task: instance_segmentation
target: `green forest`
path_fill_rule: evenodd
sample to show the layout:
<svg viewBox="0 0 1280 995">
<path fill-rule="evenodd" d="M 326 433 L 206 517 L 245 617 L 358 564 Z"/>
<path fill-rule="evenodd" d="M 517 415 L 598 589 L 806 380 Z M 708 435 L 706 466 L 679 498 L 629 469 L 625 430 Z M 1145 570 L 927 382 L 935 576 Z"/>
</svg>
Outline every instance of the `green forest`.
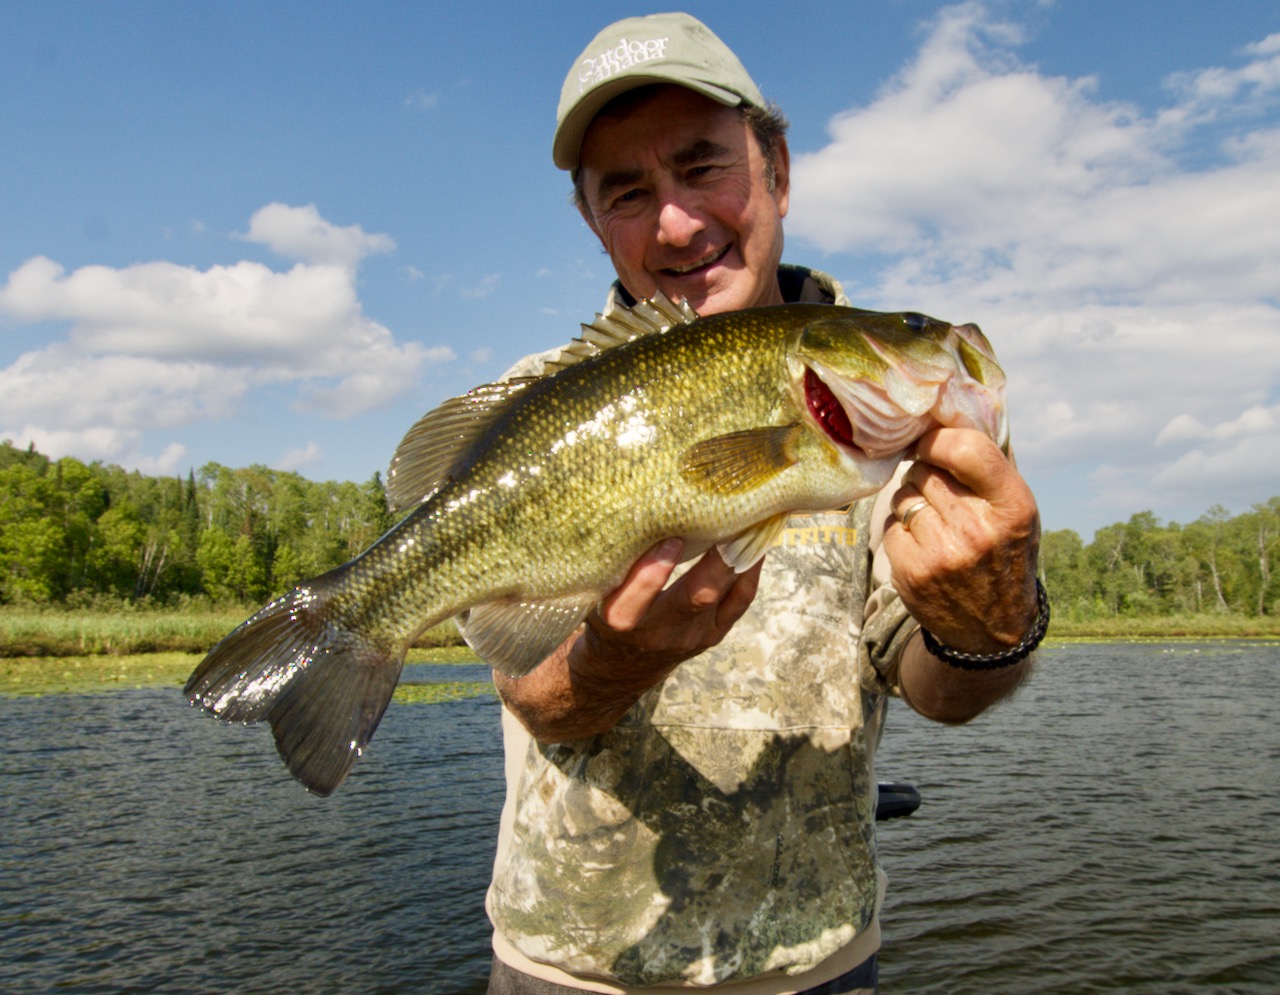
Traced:
<svg viewBox="0 0 1280 995">
<path fill-rule="evenodd" d="M 154 477 L 68 457 L 55 460 L 7 442 L 0 444 L 0 605 L 99 608 L 121 605 L 153 607 L 250 606 L 356 556 L 392 524 L 379 474 L 362 484 L 311 481 L 298 474 L 254 466 L 234 470 L 212 462 L 181 477 Z M 1191 524 L 1163 523 L 1148 511 L 1097 531 L 1090 543 L 1071 530 L 1047 531 L 1042 539 L 1041 566 L 1057 619 L 1078 622 L 1215 614 L 1249 617 L 1273 616 L 1280 608 L 1280 579 L 1275 568 L 1280 548 L 1280 496 L 1236 516 L 1217 506 Z"/>
</svg>

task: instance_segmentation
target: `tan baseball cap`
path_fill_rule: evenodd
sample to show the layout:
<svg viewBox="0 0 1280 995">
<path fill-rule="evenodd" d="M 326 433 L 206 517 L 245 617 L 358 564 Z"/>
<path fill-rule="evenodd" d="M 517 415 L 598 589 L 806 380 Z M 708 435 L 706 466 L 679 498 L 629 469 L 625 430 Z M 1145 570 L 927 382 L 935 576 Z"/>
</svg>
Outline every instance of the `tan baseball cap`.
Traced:
<svg viewBox="0 0 1280 995">
<path fill-rule="evenodd" d="M 686 87 L 727 106 L 765 106 L 765 99 L 734 53 L 705 25 L 686 13 L 668 13 L 622 19 L 601 31 L 585 49 L 565 78 L 558 108 L 552 159 L 557 167 L 568 170 L 577 168 L 582 140 L 593 118 L 606 103 L 628 90 L 653 83 L 673 83 Z"/>
</svg>

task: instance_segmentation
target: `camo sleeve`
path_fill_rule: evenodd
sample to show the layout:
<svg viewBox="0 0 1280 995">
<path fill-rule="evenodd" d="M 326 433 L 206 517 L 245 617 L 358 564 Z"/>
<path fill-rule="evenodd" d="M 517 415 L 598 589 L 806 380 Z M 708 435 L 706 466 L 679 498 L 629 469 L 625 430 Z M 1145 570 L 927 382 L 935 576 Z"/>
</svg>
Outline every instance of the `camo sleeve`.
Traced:
<svg viewBox="0 0 1280 995">
<path fill-rule="evenodd" d="M 503 382 L 522 377 L 540 377 L 544 375 L 547 364 L 555 360 L 565 347 L 556 347 L 541 352 L 526 356 L 519 360 L 498 379 Z"/>
<path fill-rule="evenodd" d="M 862 686 L 869 692 L 900 697 L 899 665 L 905 646 L 920 626 L 909 613 L 891 582 L 891 564 L 883 547 L 884 525 L 891 513 L 891 498 L 910 463 L 904 462 L 898 469 L 892 481 L 875 496 L 865 501 L 866 510 L 859 508 L 859 529 L 868 539 L 867 571 L 867 593 L 862 630 L 859 637 L 859 670 Z"/>
</svg>

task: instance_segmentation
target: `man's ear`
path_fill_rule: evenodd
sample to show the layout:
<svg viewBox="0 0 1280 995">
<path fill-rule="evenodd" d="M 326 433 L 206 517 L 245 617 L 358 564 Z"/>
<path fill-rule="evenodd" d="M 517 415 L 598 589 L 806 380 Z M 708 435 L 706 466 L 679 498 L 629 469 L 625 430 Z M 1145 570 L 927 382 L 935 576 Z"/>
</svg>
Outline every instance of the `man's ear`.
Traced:
<svg viewBox="0 0 1280 995">
<path fill-rule="evenodd" d="M 775 149 L 774 164 L 774 184 L 772 193 L 778 208 L 780 217 L 786 217 L 789 204 L 789 150 L 785 136 L 779 136 Z"/>
</svg>

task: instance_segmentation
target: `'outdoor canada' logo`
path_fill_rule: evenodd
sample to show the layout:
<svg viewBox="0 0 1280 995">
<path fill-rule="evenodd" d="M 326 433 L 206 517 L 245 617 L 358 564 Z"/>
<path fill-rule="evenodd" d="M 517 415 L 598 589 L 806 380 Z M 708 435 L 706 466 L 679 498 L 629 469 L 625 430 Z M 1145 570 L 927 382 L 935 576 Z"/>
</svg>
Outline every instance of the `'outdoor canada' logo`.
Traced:
<svg viewBox="0 0 1280 995">
<path fill-rule="evenodd" d="M 630 41 L 624 38 L 618 45 L 610 48 L 594 57 L 585 58 L 579 68 L 580 93 L 593 86 L 603 82 L 616 73 L 635 65 L 663 57 L 669 36 L 645 41 Z"/>
</svg>

